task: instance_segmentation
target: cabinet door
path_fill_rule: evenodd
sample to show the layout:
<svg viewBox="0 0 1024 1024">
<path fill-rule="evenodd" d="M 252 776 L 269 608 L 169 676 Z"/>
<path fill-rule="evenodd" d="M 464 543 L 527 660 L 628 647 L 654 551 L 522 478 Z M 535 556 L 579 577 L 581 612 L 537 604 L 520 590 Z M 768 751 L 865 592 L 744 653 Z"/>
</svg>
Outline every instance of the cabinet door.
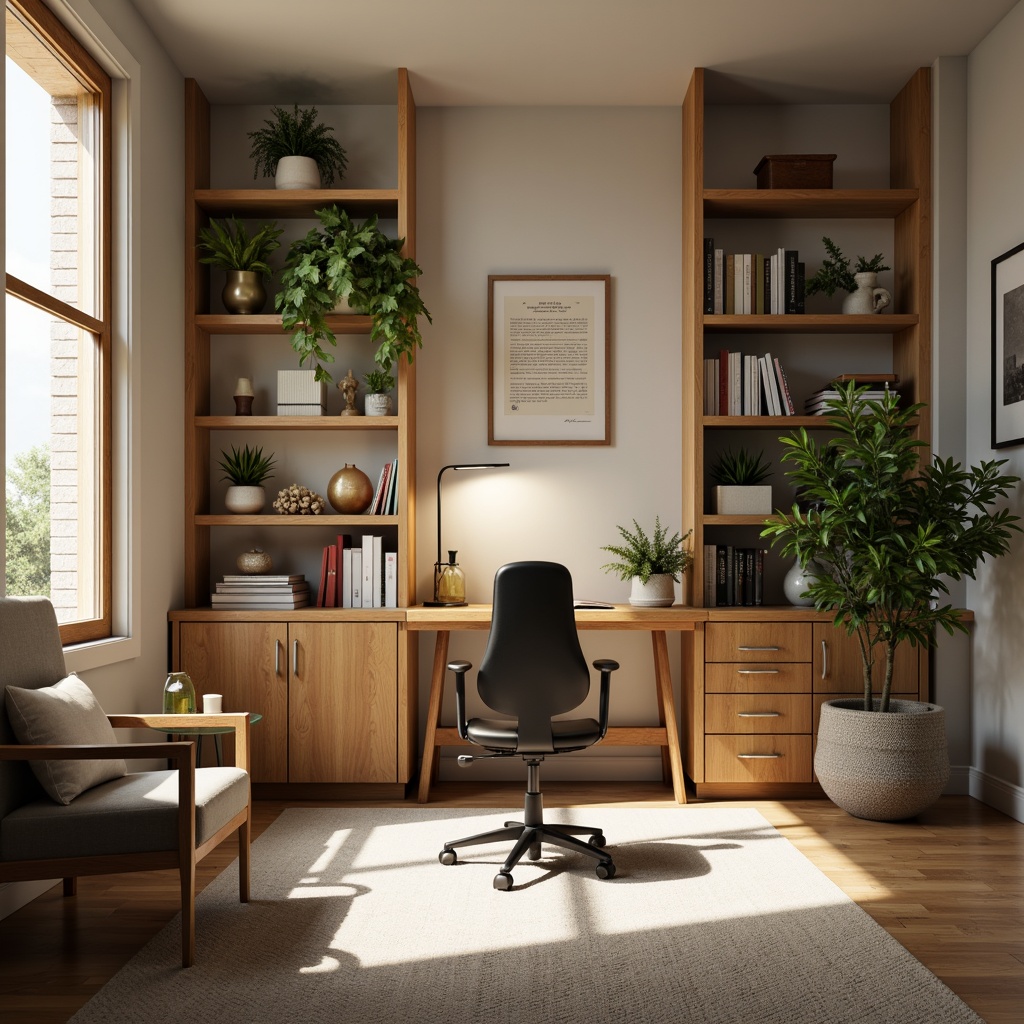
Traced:
<svg viewBox="0 0 1024 1024">
<path fill-rule="evenodd" d="M 250 773 L 253 783 L 287 782 L 288 710 L 286 664 L 284 656 L 286 629 L 282 623 L 262 623 L 182 622 L 180 629 L 179 665 L 191 677 L 198 697 L 205 692 L 223 693 L 223 710 L 258 712 L 264 716 L 250 731 Z M 225 754 L 229 756 L 233 741 L 225 739 Z M 205 747 L 214 746 L 208 737 Z"/>
<path fill-rule="evenodd" d="M 290 625 L 288 655 L 291 674 L 289 690 L 289 782 L 296 783 L 397 782 L 397 623 L 336 623 L 299 623 Z"/>
<path fill-rule="evenodd" d="M 828 623 L 814 623 L 813 684 L 815 692 L 826 692 L 834 694 L 863 693 L 863 671 L 859 644 L 856 635 L 852 636 Z M 892 693 L 917 695 L 919 682 L 918 663 L 918 651 L 908 643 L 902 643 L 896 648 L 894 661 Z M 884 675 L 884 653 L 876 647 L 873 672 L 873 688 L 880 691 Z"/>
</svg>

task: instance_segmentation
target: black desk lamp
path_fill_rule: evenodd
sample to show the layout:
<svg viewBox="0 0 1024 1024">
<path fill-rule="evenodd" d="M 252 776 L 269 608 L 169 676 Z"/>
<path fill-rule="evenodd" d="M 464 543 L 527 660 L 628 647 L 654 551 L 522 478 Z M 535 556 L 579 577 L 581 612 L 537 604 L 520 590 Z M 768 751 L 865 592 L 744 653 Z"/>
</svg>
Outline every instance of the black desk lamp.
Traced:
<svg viewBox="0 0 1024 1024">
<path fill-rule="evenodd" d="M 441 487 L 442 476 L 446 470 L 476 470 L 508 467 L 510 463 L 493 463 L 489 464 L 452 464 L 441 467 L 437 477 L 437 556 L 434 566 L 434 585 L 433 600 L 424 602 L 428 606 L 458 606 L 466 604 L 464 575 L 456 562 L 457 550 L 449 550 L 449 562 L 442 562 L 441 531 L 442 514 Z"/>
</svg>

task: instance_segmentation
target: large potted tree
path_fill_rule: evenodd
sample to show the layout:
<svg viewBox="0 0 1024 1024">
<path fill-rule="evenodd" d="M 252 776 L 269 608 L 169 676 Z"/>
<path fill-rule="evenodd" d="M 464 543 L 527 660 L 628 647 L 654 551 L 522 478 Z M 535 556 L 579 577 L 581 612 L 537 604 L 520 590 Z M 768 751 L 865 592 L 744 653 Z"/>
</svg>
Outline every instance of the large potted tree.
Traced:
<svg viewBox="0 0 1024 1024">
<path fill-rule="evenodd" d="M 892 699 L 893 658 L 898 644 L 929 645 L 935 629 L 967 631 L 960 612 L 947 601 L 948 581 L 971 576 L 986 557 L 1006 554 L 1019 518 L 1004 508 L 991 508 L 1007 495 L 1019 478 L 1001 474 L 1005 460 L 984 461 L 966 471 L 957 463 L 924 454 L 925 443 L 915 438 L 914 424 L 924 405 L 902 407 L 895 391 L 874 402 L 863 398 L 864 388 L 851 383 L 829 405 L 830 440 L 818 442 L 803 427 L 780 439 L 786 450 L 781 459 L 804 501 L 787 513 L 780 511 L 761 533 L 802 564 L 816 566 L 808 593 L 817 610 L 833 613 L 834 624 L 859 640 L 864 697 L 826 701 L 821 710 L 814 765 L 818 780 L 828 797 L 853 815 L 878 820 L 897 820 L 918 814 L 939 796 L 949 775 L 943 709 L 936 704 Z"/>
</svg>

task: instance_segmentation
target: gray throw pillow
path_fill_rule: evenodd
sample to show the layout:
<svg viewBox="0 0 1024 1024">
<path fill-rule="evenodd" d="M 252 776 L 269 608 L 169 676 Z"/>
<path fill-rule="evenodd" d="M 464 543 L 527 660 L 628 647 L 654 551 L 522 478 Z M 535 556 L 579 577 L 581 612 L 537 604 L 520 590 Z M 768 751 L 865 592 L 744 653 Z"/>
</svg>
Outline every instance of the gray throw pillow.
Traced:
<svg viewBox="0 0 1024 1024">
<path fill-rule="evenodd" d="M 6 690 L 6 708 L 14 734 L 20 743 L 33 745 L 116 744 L 118 738 L 91 690 L 77 675 L 71 674 L 52 686 L 33 689 L 8 686 Z M 126 775 L 127 767 L 123 759 L 98 760 L 33 760 L 28 763 L 51 799 L 68 806 L 80 793 L 102 783 Z"/>
</svg>

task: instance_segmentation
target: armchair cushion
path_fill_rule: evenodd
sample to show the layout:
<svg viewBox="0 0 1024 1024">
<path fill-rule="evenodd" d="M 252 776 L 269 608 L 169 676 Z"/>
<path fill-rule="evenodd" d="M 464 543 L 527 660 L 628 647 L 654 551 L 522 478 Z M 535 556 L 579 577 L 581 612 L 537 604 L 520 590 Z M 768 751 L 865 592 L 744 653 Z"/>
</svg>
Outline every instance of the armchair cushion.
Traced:
<svg viewBox="0 0 1024 1024">
<path fill-rule="evenodd" d="M 10 686 L 6 690 L 6 707 L 11 726 L 19 742 L 25 744 L 117 744 L 117 738 L 106 716 L 89 687 L 73 673 L 51 686 L 32 689 Z M 126 774 L 127 766 L 123 759 L 104 760 L 67 760 L 31 761 L 31 768 L 48 795 L 59 804 L 68 805 L 81 793 L 93 787 Z"/>
</svg>

